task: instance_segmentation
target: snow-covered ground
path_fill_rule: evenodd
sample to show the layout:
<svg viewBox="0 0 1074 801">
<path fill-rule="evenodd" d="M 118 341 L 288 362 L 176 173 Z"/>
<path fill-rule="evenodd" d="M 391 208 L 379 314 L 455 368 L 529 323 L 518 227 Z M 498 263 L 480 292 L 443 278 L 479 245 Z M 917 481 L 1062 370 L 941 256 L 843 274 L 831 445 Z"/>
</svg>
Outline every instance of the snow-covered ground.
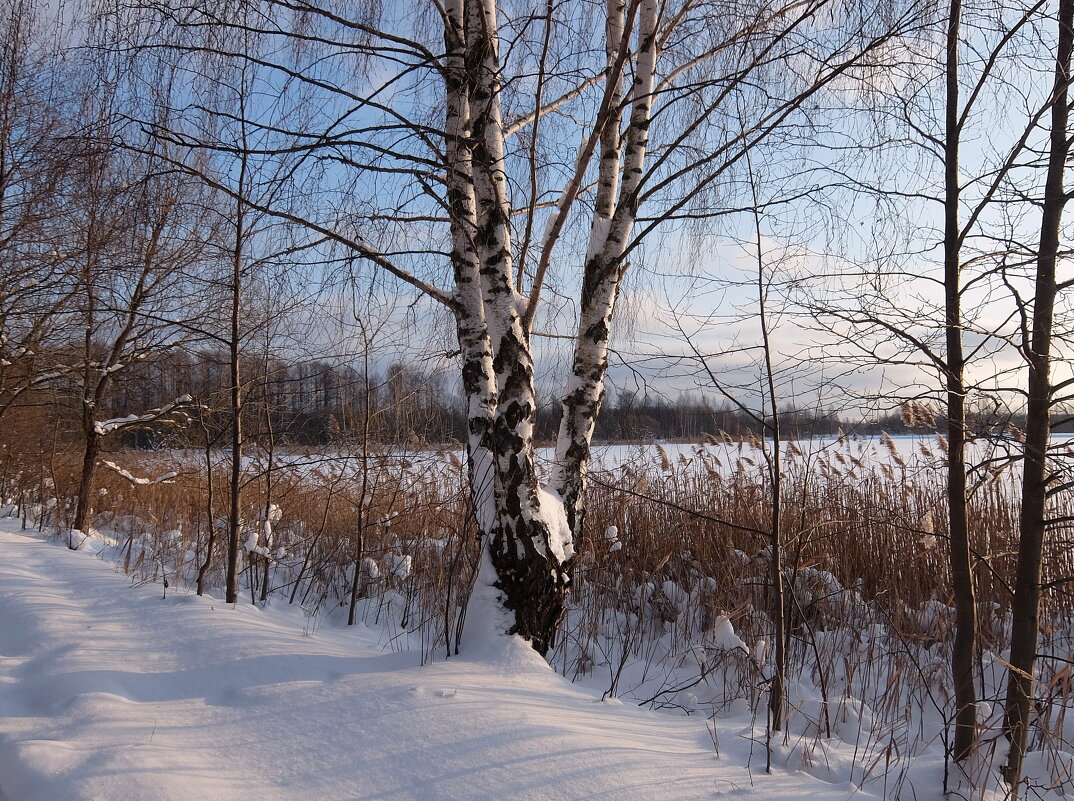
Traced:
<svg viewBox="0 0 1074 801">
<path fill-rule="evenodd" d="M 838 752 L 803 736 L 777 741 L 775 767 L 766 775 L 763 725 L 746 712 L 717 720 L 640 709 L 628 703 L 607 701 L 557 675 L 523 643 L 504 637 L 492 650 L 421 666 L 416 652 L 395 652 L 374 629 L 316 627 L 295 607 L 228 606 L 216 599 L 149 584 L 136 586 L 88 547 L 74 553 L 53 540 L 18 531 L 17 520 L 0 520 L 0 801 L 149 801 L 153 799 L 285 801 L 483 799 L 607 799 L 617 801 L 683 801 L 721 797 L 776 800 L 896 797 L 880 766 L 864 789 L 846 778 L 865 775 L 865 763 L 856 771 L 847 764 L 866 755 L 849 742 Z M 941 762 L 924 756 L 914 770 L 899 781 L 904 798 L 939 799 Z"/>
</svg>

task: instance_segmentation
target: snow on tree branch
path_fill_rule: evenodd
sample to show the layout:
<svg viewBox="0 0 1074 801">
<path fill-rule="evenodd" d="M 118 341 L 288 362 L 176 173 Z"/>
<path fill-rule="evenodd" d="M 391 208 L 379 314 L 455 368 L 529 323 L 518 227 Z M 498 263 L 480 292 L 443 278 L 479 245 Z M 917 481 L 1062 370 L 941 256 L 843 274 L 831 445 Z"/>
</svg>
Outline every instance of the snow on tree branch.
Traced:
<svg viewBox="0 0 1074 801">
<path fill-rule="evenodd" d="M 173 483 L 178 474 L 176 471 L 170 471 L 152 479 L 143 477 L 135 476 L 125 469 L 110 461 L 102 460 L 104 465 L 131 483 L 132 486 L 138 486 Z"/>
<path fill-rule="evenodd" d="M 172 402 L 163 406 L 148 411 L 140 416 L 132 414 L 121 418 L 113 418 L 108 420 L 96 422 L 93 430 L 99 435 L 105 435 L 111 432 L 154 421 L 173 413 L 184 410 L 194 404 L 191 395 L 183 395 Z"/>
</svg>

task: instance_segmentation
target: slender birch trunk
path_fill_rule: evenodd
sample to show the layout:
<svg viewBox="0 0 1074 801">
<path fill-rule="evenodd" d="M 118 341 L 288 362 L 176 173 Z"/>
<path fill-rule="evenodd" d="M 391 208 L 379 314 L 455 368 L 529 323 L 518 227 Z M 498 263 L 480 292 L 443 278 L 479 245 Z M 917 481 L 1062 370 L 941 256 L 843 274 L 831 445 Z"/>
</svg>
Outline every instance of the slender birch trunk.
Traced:
<svg viewBox="0 0 1074 801">
<path fill-rule="evenodd" d="M 594 426 L 605 394 L 604 383 L 608 362 L 611 320 L 627 265 L 624 258 L 636 217 L 639 191 L 645 165 L 658 53 L 658 5 L 655 0 L 642 0 L 638 16 L 638 53 L 634 81 L 628 96 L 630 114 L 625 135 L 620 136 L 618 114 L 610 118 L 602 138 L 597 201 L 590 234 L 590 243 L 584 269 L 580 312 L 569 391 L 562 400 L 563 410 L 558 437 L 555 469 L 552 485 L 563 501 L 569 525 L 575 540 L 581 539 L 584 523 L 584 494 Z M 620 58 L 616 49 L 622 40 L 625 6 L 617 0 L 610 0 L 608 16 L 608 67 Z"/>
</svg>

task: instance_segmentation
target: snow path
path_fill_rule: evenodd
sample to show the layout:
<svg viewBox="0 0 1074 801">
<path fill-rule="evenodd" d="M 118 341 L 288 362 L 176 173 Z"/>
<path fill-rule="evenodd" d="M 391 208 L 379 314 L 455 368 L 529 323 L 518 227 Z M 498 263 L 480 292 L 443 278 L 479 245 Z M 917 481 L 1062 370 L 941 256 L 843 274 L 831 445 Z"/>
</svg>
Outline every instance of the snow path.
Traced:
<svg viewBox="0 0 1074 801">
<path fill-rule="evenodd" d="M 247 798 L 257 801 L 375 801 L 607 799 L 617 801 L 687 801 L 724 795 L 769 799 L 844 799 L 855 794 L 849 785 L 830 785 L 802 773 L 763 774 L 763 753 L 755 753 L 752 784 L 742 756 L 749 744 L 729 730 L 721 731 L 723 757 L 717 758 L 703 720 L 650 712 L 617 703 L 604 703 L 555 675 L 530 649 L 510 643 L 497 658 L 451 660 L 420 667 L 416 655 L 384 653 L 371 631 L 333 629 L 308 634 L 301 611 L 290 608 L 263 610 L 173 591 L 162 601 L 160 585 L 129 588 L 127 579 L 101 560 L 16 531 L 17 521 L 0 521 L 0 800 L 5 801 L 218 801 Z"/>
</svg>

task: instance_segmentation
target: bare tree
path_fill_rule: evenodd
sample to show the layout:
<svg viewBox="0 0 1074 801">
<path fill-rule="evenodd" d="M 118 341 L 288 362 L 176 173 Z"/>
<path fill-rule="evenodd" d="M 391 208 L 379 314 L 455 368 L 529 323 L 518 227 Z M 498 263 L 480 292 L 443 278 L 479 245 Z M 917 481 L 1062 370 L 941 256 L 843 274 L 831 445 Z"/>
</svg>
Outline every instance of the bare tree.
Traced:
<svg viewBox="0 0 1074 801">
<path fill-rule="evenodd" d="M 842 170 L 838 174 L 854 191 L 870 195 L 877 208 L 878 241 L 854 250 L 870 252 L 875 261 L 866 268 L 860 258 L 852 258 L 854 276 L 840 272 L 840 284 L 825 301 L 806 303 L 809 316 L 827 322 L 826 332 L 846 342 L 853 361 L 903 367 L 900 398 L 936 398 L 945 418 L 949 562 L 955 619 L 951 677 L 955 695 L 953 757 L 960 762 L 975 752 L 978 735 L 978 711 L 974 675 L 979 649 L 974 565 L 979 563 L 968 518 L 972 469 L 966 450 L 973 437 L 969 420 L 970 403 L 989 396 L 1003 379 L 976 367 L 1009 346 L 1010 317 L 995 304 L 1003 283 L 1001 264 L 1006 257 L 1004 208 L 1011 206 L 1006 189 L 1015 178 L 1044 108 L 1035 104 L 1033 89 L 1009 79 L 1006 68 L 1040 56 L 1031 34 L 1045 4 L 1031 1 L 1016 7 L 972 7 L 969 21 L 962 0 L 952 0 L 937 19 L 937 38 L 944 46 L 890 76 L 892 85 L 870 91 L 869 149 L 889 167 L 868 178 Z M 998 123 L 994 106 L 1016 98 L 1031 111 L 1024 118 L 1009 114 Z M 990 148 L 973 148 L 968 159 L 965 146 L 978 129 L 990 130 Z M 917 179 L 904 168 L 915 159 L 920 163 Z M 937 225 L 920 225 L 921 214 L 942 221 Z M 848 349 L 836 348 L 841 359 L 847 359 Z"/>
<path fill-rule="evenodd" d="M 72 259 L 78 264 L 73 273 L 77 304 L 74 312 L 82 341 L 71 343 L 76 367 L 65 376 L 77 389 L 84 449 L 73 528 L 82 532 L 88 529 L 94 475 L 105 436 L 177 413 L 190 404 L 190 397 L 184 395 L 159 408 L 102 420 L 101 414 L 119 377 L 135 364 L 176 344 L 173 310 L 177 308 L 183 261 L 193 257 L 186 242 L 169 234 L 182 208 L 171 187 L 159 185 L 152 177 L 115 171 L 114 152 L 104 152 L 92 143 L 84 156 L 83 171 L 72 188 L 72 229 L 83 236 Z"/>
<path fill-rule="evenodd" d="M 947 430 L 948 448 L 947 454 L 949 557 L 956 614 L 955 638 L 952 648 L 952 676 L 955 698 L 955 735 L 952 752 L 958 761 L 972 754 L 976 741 L 977 711 L 973 669 L 977 648 L 977 616 L 967 514 L 966 444 L 966 361 L 963 346 L 963 298 L 962 251 L 963 231 L 960 224 L 961 182 L 959 159 L 964 118 L 960 104 L 959 50 L 961 44 L 962 0 L 952 0 L 949 8 L 945 41 L 945 93 L 944 97 L 943 180 L 944 315 Z"/>
<path fill-rule="evenodd" d="M 0 172 L 0 416 L 26 400 L 37 389 L 45 389 L 64 369 L 55 361 L 56 351 L 64 340 L 64 315 L 75 291 L 60 252 L 62 246 L 61 203 L 54 190 L 71 170 L 75 160 L 65 143 L 74 131 L 70 113 L 73 97 L 57 88 L 66 84 L 62 77 L 71 69 L 63 49 L 42 35 L 43 21 L 32 2 L 21 0 L 0 9 Z"/>
</svg>

